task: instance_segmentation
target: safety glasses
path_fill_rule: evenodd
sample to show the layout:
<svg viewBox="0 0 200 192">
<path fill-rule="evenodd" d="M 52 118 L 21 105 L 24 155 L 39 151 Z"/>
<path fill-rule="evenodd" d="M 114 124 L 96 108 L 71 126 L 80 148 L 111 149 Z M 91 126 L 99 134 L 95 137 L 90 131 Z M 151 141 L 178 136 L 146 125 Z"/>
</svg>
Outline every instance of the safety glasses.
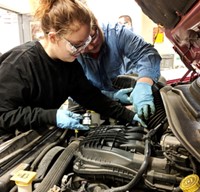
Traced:
<svg viewBox="0 0 200 192">
<path fill-rule="evenodd" d="M 87 40 L 83 43 L 79 45 L 75 45 L 70 42 L 70 41 L 63 37 L 63 39 L 66 41 L 67 45 L 66 43 L 66 48 L 73 54 L 79 53 L 83 51 L 88 45 L 91 41 L 92 39 L 92 38 L 90 35 Z"/>
</svg>

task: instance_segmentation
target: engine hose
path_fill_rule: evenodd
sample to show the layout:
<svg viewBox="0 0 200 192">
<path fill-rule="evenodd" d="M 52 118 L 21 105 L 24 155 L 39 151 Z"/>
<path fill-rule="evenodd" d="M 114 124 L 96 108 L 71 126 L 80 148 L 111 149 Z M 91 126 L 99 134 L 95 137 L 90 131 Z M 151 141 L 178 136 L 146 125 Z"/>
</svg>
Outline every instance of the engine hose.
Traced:
<svg viewBox="0 0 200 192">
<path fill-rule="evenodd" d="M 40 162 L 41 160 L 48 151 L 52 148 L 57 145 L 61 142 L 62 142 L 65 137 L 67 133 L 67 129 L 66 129 L 58 140 L 52 143 L 45 148 L 34 161 L 31 165 L 30 168 L 31 171 L 34 171 Z"/>
<path fill-rule="evenodd" d="M 197 170 L 198 170 L 196 165 L 192 156 L 190 154 L 189 158 L 193 169 L 193 173 L 196 174 L 197 174 Z"/>
<path fill-rule="evenodd" d="M 173 165 L 173 166 L 182 171 L 193 172 L 193 169 L 192 168 L 188 168 L 181 166 L 180 166 L 174 161 L 172 157 L 168 157 L 170 156 L 165 153 L 167 152 L 163 152 L 163 154 L 166 158 L 167 159 L 174 164 Z"/>
<path fill-rule="evenodd" d="M 54 147 L 48 151 L 44 157 L 43 157 L 36 170 L 37 173 L 36 178 L 37 179 L 44 179 L 44 178 L 46 174 L 47 173 L 48 173 L 49 168 L 52 164 L 52 163 L 56 157 L 59 157 L 61 153 L 65 150 L 65 147 L 60 146 L 56 146 Z"/>
<path fill-rule="evenodd" d="M 77 140 L 69 144 L 69 145 L 61 154 L 43 180 L 34 191 L 35 192 L 48 192 L 50 188 L 51 188 L 55 185 L 59 184 L 59 183 L 65 172 L 68 166 L 74 155 L 74 153 L 77 149 L 79 145 L 80 142 Z"/>
<path fill-rule="evenodd" d="M 146 139 L 145 142 L 145 152 L 146 150 L 144 160 L 136 176 L 127 184 L 123 186 L 109 189 L 107 190 L 102 190 L 102 192 L 120 192 L 127 191 L 129 189 L 133 188 L 139 181 L 146 170 L 148 166 L 150 161 L 151 147 L 149 139 Z"/>
</svg>

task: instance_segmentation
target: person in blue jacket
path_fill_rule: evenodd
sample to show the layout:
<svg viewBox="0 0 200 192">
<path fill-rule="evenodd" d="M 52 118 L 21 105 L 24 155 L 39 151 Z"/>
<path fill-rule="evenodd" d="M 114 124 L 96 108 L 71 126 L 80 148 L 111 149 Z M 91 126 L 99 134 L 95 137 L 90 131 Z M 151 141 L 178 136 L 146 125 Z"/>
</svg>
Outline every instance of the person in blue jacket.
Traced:
<svg viewBox="0 0 200 192">
<path fill-rule="evenodd" d="M 117 22 L 115 23 L 103 23 L 100 25 L 93 14 L 93 25 L 91 33 L 92 40 L 81 55 L 77 58 L 81 65 L 88 79 L 106 95 L 115 100 L 119 100 L 123 103 L 129 104 L 127 103 L 133 104 L 134 111 L 136 112 L 140 118 L 147 120 L 151 115 L 155 113 L 155 109 L 154 100 L 152 92 L 152 85 L 158 82 L 160 75 L 160 64 L 161 58 L 157 50 L 150 44 L 144 41 L 143 38 L 133 32 Z M 113 81 L 119 76 L 125 74 L 132 74 L 137 73 L 138 77 L 134 88 L 122 89 L 118 90 L 113 87 Z M 124 57 L 127 57 L 132 62 L 124 63 Z"/>
<path fill-rule="evenodd" d="M 128 15 L 120 15 L 118 18 L 118 23 L 125 26 L 126 28 L 133 31 L 133 25 L 131 17 Z"/>
</svg>

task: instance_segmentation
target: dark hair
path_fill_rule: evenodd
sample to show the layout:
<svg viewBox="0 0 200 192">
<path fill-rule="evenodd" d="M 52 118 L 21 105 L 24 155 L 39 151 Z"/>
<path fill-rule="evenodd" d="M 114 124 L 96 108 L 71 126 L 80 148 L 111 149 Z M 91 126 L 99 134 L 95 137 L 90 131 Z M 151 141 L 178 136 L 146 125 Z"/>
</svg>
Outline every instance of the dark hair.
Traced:
<svg viewBox="0 0 200 192">
<path fill-rule="evenodd" d="M 126 19 L 125 20 L 130 22 L 132 26 L 132 20 L 130 16 L 128 15 L 122 15 L 118 17 L 120 18 L 118 19 L 122 18 Z"/>
<path fill-rule="evenodd" d="M 34 17 L 38 20 L 40 20 L 41 29 L 43 30 L 44 34 L 46 34 L 51 31 L 59 32 L 60 34 L 63 33 L 63 34 L 72 32 L 77 31 L 80 27 L 80 25 L 84 24 L 91 25 L 91 11 L 82 3 L 78 0 L 40 0 L 39 5 L 35 12 Z"/>
</svg>

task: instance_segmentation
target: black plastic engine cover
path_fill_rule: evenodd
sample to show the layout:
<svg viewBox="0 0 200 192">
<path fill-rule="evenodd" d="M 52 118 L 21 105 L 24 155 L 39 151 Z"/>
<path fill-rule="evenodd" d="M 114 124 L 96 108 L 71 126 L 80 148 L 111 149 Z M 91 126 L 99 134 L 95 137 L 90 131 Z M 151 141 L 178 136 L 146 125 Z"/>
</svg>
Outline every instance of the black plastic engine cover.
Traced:
<svg viewBox="0 0 200 192">
<path fill-rule="evenodd" d="M 100 126 L 95 129 L 90 131 L 88 136 L 81 141 L 76 161 L 73 168 L 76 173 L 94 177 L 99 177 L 96 175 L 101 175 L 101 177 L 106 175 L 108 176 L 112 175 L 122 179 L 126 178 L 130 180 L 139 168 L 144 160 L 144 143 L 143 138 L 145 134 L 144 128 L 140 127 L 125 127 L 120 125 L 110 126 Z M 139 154 L 135 153 L 139 152 Z"/>
</svg>

